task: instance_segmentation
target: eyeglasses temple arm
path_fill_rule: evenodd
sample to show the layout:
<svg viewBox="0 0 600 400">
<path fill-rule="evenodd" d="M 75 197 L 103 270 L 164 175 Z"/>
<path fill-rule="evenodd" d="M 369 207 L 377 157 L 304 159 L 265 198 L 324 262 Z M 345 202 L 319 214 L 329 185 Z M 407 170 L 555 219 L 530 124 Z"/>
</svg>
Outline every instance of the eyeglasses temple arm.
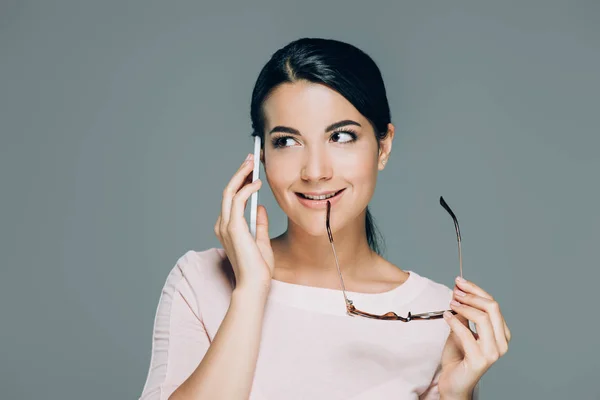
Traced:
<svg viewBox="0 0 600 400">
<path fill-rule="evenodd" d="M 440 197 L 440 203 L 443 208 L 450 214 L 453 220 L 455 227 L 457 238 L 458 244 L 459 264 L 460 272 L 460 276 L 463 277 L 462 261 L 461 238 L 460 230 L 458 222 L 456 217 L 454 213 L 450 208 L 441 195 Z"/>
<path fill-rule="evenodd" d="M 337 269 L 339 275 L 343 293 L 346 304 L 352 305 L 353 304 L 352 300 L 348 299 L 344 283 L 339 265 L 337 254 L 335 248 L 330 226 L 330 218 L 331 204 L 329 200 L 327 202 L 326 224 L 326 228 L 331 245 L 334 256 Z"/>
</svg>

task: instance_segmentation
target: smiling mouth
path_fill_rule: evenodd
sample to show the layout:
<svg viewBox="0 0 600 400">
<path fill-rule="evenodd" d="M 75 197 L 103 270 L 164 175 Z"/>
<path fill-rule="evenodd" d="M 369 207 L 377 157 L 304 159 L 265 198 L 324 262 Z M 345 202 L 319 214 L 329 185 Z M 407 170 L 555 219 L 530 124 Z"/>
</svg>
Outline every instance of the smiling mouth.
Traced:
<svg viewBox="0 0 600 400">
<path fill-rule="evenodd" d="M 297 195 L 302 198 L 309 200 L 322 201 L 334 197 L 346 189 L 341 189 L 341 190 L 334 192 L 331 193 L 327 195 L 315 196 L 307 195 L 302 193 L 296 192 L 296 196 Z"/>
</svg>

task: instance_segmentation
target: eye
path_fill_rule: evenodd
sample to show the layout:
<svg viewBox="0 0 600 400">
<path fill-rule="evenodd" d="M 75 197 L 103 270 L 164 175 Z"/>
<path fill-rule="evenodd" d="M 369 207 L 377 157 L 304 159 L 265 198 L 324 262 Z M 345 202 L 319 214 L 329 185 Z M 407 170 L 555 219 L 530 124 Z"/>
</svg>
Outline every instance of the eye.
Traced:
<svg viewBox="0 0 600 400">
<path fill-rule="evenodd" d="M 336 131 L 331 135 L 331 139 L 336 143 L 344 144 L 351 143 L 356 141 L 358 136 L 356 133 L 351 130 L 346 129 L 344 130 Z M 295 138 L 291 136 L 281 136 L 275 137 L 271 141 L 274 148 L 284 148 L 293 146 L 294 142 L 297 143 Z"/>
<path fill-rule="evenodd" d="M 345 130 L 343 131 L 336 131 L 332 134 L 331 138 L 334 139 L 335 142 L 340 143 L 349 143 L 354 142 L 357 138 L 357 134 L 354 132 L 349 130 Z"/>
<path fill-rule="evenodd" d="M 278 148 L 289 147 L 288 144 L 294 141 L 293 137 L 289 136 L 280 136 L 282 137 L 277 137 L 273 138 L 272 143 L 272 144 L 274 148 Z"/>
</svg>

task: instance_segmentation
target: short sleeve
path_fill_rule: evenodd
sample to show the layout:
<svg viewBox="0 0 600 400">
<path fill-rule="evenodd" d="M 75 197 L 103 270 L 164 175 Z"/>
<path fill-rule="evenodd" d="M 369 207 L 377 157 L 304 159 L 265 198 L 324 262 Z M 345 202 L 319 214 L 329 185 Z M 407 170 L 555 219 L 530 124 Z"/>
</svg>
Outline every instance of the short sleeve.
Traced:
<svg viewBox="0 0 600 400">
<path fill-rule="evenodd" d="M 188 252 L 178 260 L 176 264 L 169 274 L 160 296 L 155 316 L 152 338 L 152 347 L 150 364 L 145 384 L 141 395 L 140 400 L 166 400 L 195 370 L 206 353 L 210 345 L 210 340 L 205 328 L 200 311 L 198 309 L 197 302 L 186 278 L 186 270 L 193 262 L 193 252 Z"/>
</svg>

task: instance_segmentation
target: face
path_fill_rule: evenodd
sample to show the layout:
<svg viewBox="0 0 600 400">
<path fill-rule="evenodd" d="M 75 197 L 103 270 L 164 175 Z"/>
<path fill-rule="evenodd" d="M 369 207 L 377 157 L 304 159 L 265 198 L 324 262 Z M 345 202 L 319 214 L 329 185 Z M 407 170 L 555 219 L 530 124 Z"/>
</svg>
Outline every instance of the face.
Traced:
<svg viewBox="0 0 600 400">
<path fill-rule="evenodd" d="M 330 200 L 332 205 L 331 218 L 331 230 L 336 231 L 348 224 L 364 221 L 364 214 L 375 188 L 378 171 L 383 169 L 390 152 L 394 133 L 392 124 L 388 125 L 388 137 L 380 143 L 380 149 L 371 124 L 350 102 L 337 92 L 323 85 L 302 81 L 279 85 L 263 104 L 265 119 L 265 138 L 264 153 L 261 153 L 267 180 L 278 203 L 291 222 L 313 236 L 326 235 L 325 223 L 326 201 L 306 198 L 312 194 L 336 194 Z"/>
</svg>

